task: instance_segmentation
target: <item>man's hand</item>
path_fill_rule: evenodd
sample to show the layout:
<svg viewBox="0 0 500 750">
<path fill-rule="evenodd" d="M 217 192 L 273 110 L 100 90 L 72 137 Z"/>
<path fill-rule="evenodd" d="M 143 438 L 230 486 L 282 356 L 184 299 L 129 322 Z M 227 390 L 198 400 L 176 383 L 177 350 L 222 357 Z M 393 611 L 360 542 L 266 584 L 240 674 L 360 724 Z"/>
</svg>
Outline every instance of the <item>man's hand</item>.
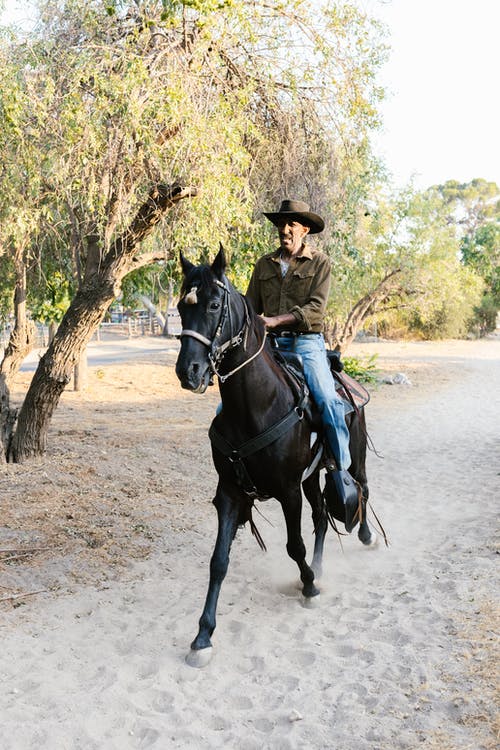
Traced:
<svg viewBox="0 0 500 750">
<path fill-rule="evenodd" d="M 281 315 L 268 317 L 262 315 L 262 320 L 263 320 L 267 329 L 282 328 L 288 326 L 293 325 L 297 322 L 297 318 L 291 313 Z"/>
</svg>

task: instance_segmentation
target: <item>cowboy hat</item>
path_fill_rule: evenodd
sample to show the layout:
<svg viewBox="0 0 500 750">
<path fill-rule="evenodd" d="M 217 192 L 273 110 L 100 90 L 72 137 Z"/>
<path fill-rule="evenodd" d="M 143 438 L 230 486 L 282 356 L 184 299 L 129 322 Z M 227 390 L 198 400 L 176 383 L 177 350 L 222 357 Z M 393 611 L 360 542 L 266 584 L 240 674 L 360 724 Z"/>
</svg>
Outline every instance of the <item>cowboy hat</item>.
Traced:
<svg viewBox="0 0 500 750">
<path fill-rule="evenodd" d="M 309 227 L 310 233 L 313 234 L 321 232 L 324 228 L 324 222 L 322 218 L 309 210 L 309 205 L 302 201 L 285 199 L 282 202 L 278 211 L 269 213 L 264 212 L 264 214 L 274 225 L 281 218 L 286 217 L 298 221 L 305 226 Z"/>
</svg>

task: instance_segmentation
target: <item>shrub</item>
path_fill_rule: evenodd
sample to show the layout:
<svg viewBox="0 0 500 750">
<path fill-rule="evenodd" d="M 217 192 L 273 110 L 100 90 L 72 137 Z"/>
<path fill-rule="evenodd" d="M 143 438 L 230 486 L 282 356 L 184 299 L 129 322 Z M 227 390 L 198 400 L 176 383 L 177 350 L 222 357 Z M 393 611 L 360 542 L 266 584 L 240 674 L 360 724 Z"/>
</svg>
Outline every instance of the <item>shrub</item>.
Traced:
<svg viewBox="0 0 500 750">
<path fill-rule="evenodd" d="M 376 383 L 378 378 L 378 369 L 376 366 L 376 361 L 378 357 L 378 354 L 374 354 L 367 358 L 362 359 L 355 357 L 346 357 L 342 358 L 345 372 L 358 381 L 366 383 Z"/>
</svg>

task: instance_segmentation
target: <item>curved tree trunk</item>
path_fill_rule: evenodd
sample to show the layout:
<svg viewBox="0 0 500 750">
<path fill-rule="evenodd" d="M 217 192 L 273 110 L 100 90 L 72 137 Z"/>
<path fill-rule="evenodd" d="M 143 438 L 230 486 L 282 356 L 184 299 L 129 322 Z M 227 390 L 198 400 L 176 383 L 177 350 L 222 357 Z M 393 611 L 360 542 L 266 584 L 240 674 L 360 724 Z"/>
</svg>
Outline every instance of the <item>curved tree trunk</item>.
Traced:
<svg viewBox="0 0 500 750">
<path fill-rule="evenodd" d="M 167 210 L 180 200 L 195 195 L 196 189 L 189 187 L 157 185 L 151 192 L 149 198 L 140 208 L 135 218 L 125 233 L 114 242 L 106 254 L 100 257 L 100 262 L 86 269 L 85 277 L 62 321 L 53 340 L 40 361 L 19 414 L 16 431 L 12 438 L 9 454 L 9 461 L 21 462 L 44 453 L 46 447 L 48 430 L 53 413 L 66 386 L 71 380 L 74 368 L 112 301 L 119 292 L 124 276 L 136 269 L 160 259 L 158 255 L 137 253 L 137 245 L 148 236 Z"/>
<path fill-rule="evenodd" d="M 400 273 L 400 269 L 394 269 L 385 276 L 378 285 L 355 304 L 351 310 L 345 323 L 342 329 L 335 327 L 335 332 L 332 336 L 336 350 L 342 352 L 346 349 L 353 340 L 366 318 L 373 314 L 381 303 L 394 293 L 394 277 Z"/>
<path fill-rule="evenodd" d="M 114 288 L 112 283 L 98 285 L 83 286 L 77 293 L 46 352 L 41 358 L 18 416 L 17 428 L 12 440 L 9 459 L 15 462 L 21 462 L 32 456 L 40 455 L 45 451 L 49 424 L 62 393 L 72 377 L 74 367 L 114 298 Z"/>
</svg>

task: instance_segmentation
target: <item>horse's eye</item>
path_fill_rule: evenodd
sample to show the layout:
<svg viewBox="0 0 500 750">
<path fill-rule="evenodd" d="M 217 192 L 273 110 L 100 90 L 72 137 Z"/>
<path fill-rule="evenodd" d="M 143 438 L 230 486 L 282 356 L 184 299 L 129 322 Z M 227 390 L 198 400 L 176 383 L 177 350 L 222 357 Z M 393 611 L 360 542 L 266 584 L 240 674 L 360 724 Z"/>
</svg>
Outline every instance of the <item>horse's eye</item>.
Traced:
<svg viewBox="0 0 500 750">
<path fill-rule="evenodd" d="M 209 310 L 215 311 L 219 309 L 220 307 L 220 303 L 216 301 L 212 301 L 209 305 Z"/>
</svg>

